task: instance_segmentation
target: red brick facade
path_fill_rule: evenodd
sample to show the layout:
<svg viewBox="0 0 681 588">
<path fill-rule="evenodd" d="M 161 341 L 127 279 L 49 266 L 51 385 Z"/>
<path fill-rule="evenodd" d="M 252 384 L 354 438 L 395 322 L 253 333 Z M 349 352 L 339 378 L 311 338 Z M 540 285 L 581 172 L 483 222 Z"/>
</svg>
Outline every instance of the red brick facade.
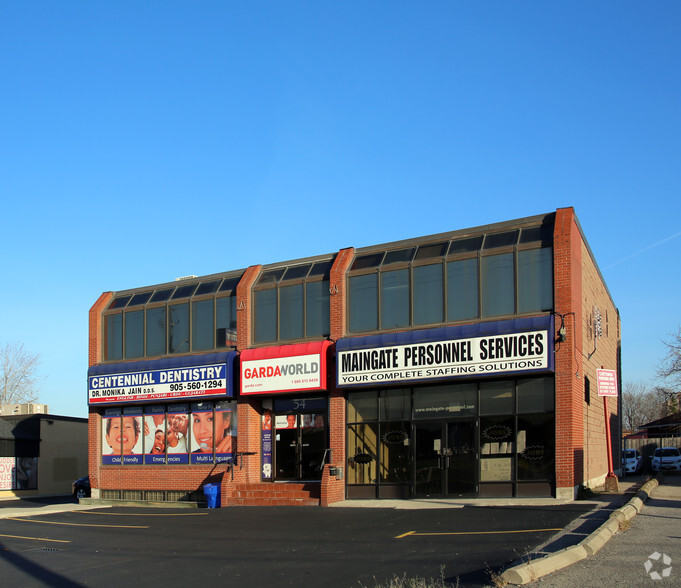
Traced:
<svg viewBox="0 0 681 588">
<path fill-rule="evenodd" d="M 556 344 L 556 483 L 558 496 L 572 497 L 579 484 L 594 485 L 602 481 L 608 472 L 605 439 L 605 418 L 602 398 L 597 395 L 596 370 L 600 368 L 617 370 L 620 344 L 619 316 L 582 234 L 573 208 L 557 210 L 554 234 L 554 257 L 555 307 L 556 313 L 563 316 L 566 329 L 566 341 Z M 599 309 L 603 321 L 608 320 L 601 338 L 596 341 L 593 333 L 594 308 Z M 609 399 L 611 421 L 617 421 L 617 399 Z M 585 402 L 586 377 L 589 382 L 589 403 Z M 560 315 L 555 325 L 560 326 Z M 616 426 L 612 437 L 616 438 Z"/>
<path fill-rule="evenodd" d="M 619 316 L 584 238 L 572 207 L 556 210 L 554 233 L 554 302 L 556 314 L 556 331 L 563 323 L 566 339 L 555 344 L 556 494 L 561 497 L 572 497 L 579 484 L 591 485 L 600 482 L 608 472 L 605 444 L 604 401 L 597 395 L 596 372 L 597 368 L 618 369 L 620 338 Z M 198 491 L 206 482 L 220 482 L 223 503 L 251 491 L 250 485 L 263 485 L 261 478 L 261 427 L 262 403 L 258 396 L 240 396 L 238 402 L 238 451 L 249 453 L 232 469 L 230 465 L 102 466 L 102 419 L 98 408 L 91 407 L 89 419 L 89 464 L 93 496 L 101 495 L 101 490 L 160 491 Z M 332 343 L 329 353 L 327 385 L 330 462 L 324 467 L 320 487 L 319 504 L 326 505 L 345 499 L 346 487 L 346 400 L 344 392 L 336 387 L 335 349 Z M 347 274 L 355 257 L 355 249 L 347 248 L 337 253 L 329 278 L 330 340 L 334 342 L 348 335 L 347 320 Z M 255 264 L 246 270 L 236 290 L 237 320 L 237 350 L 242 351 L 253 346 L 253 288 L 263 267 Z M 102 313 L 114 295 L 108 292 L 101 295 L 90 311 L 89 334 L 89 366 L 99 365 L 103 356 L 103 328 Z M 614 438 L 616 438 L 617 402 L 611 398 L 609 405 Z M 597 315 L 601 316 L 601 338 L 597 336 Z M 585 396 L 585 385 L 590 388 L 590 396 Z"/>
</svg>

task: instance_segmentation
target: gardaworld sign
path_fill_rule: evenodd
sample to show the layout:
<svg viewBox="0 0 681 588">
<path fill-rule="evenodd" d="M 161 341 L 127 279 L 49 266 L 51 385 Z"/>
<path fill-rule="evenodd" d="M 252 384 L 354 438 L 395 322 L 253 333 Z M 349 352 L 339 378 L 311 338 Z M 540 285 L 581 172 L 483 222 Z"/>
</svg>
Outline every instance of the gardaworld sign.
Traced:
<svg viewBox="0 0 681 588">
<path fill-rule="evenodd" d="M 105 375 L 89 376 L 89 404 L 103 404 L 116 402 L 181 399 L 226 395 L 227 367 L 226 363 L 193 367 L 164 369 Z"/>
<path fill-rule="evenodd" d="M 419 343 L 377 348 L 343 351 L 338 353 L 338 382 L 340 386 L 397 381 L 425 380 L 475 375 L 488 375 L 515 372 L 547 370 L 549 366 L 549 340 L 548 331 L 534 331 L 511 334 Z"/>
<path fill-rule="evenodd" d="M 244 361 L 242 357 L 241 368 L 241 394 L 255 394 L 269 392 L 280 392 L 316 389 L 322 389 L 321 364 L 321 354 L 311 354 Z"/>
</svg>

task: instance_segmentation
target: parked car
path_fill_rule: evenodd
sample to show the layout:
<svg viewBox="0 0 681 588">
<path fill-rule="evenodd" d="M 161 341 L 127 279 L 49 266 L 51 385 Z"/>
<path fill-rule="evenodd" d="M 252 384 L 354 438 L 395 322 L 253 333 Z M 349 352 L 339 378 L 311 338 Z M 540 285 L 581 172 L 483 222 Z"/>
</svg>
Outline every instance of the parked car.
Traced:
<svg viewBox="0 0 681 588">
<path fill-rule="evenodd" d="M 72 493 L 74 497 L 78 499 L 83 498 L 90 497 L 91 491 L 89 476 L 85 476 L 73 482 L 72 487 Z"/>
<path fill-rule="evenodd" d="M 651 468 L 656 472 L 667 470 L 681 471 L 681 453 L 678 448 L 672 447 L 664 447 L 655 449 L 652 459 Z"/>
<path fill-rule="evenodd" d="M 642 461 L 641 455 L 637 449 L 625 449 L 623 455 L 623 461 L 622 465 L 624 473 L 640 473 L 641 469 Z"/>
</svg>

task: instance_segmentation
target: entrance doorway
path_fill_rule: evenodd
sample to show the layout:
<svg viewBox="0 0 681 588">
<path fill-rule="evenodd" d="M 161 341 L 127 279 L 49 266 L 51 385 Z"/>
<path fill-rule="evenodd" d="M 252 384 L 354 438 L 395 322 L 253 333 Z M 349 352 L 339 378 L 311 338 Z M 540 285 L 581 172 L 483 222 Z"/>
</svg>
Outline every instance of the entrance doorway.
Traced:
<svg viewBox="0 0 681 588">
<path fill-rule="evenodd" d="M 478 458 L 476 428 L 476 422 L 472 420 L 462 421 L 438 421 L 418 423 L 414 424 L 415 434 L 415 452 L 414 456 L 415 468 L 414 495 L 421 497 L 472 497 L 477 495 L 477 470 Z"/>
<path fill-rule="evenodd" d="M 276 431 L 274 448 L 275 478 L 279 480 L 321 480 L 325 452 L 327 448 L 327 438 L 326 415 L 322 413 L 311 413 L 299 412 L 275 416 Z"/>
</svg>

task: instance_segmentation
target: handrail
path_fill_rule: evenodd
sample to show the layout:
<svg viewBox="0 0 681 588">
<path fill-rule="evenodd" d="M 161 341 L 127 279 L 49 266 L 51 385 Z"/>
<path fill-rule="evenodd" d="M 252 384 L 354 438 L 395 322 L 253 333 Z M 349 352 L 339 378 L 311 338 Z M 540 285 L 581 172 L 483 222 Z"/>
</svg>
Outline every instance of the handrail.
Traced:
<svg viewBox="0 0 681 588">
<path fill-rule="evenodd" d="M 332 449 L 330 448 L 326 448 L 328 449 L 325 449 L 321 463 L 318 469 L 319 471 L 323 470 L 324 465 L 326 464 L 326 459 L 328 453 L 329 458 L 329 462 L 331 462 L 332 458 Z"/>
<path fill-rule="evenodd" d="M 231 471 L 231 480 L 234 481 L 234 470 L 235 466 L 238 466 L 240 470 L 243 469 L 243 456 L 257 455 L 257 452 L 245 452 L 236 452 L 234 457 L 230 459 L 228 463 L 232 464 Z"/>
</svg>

